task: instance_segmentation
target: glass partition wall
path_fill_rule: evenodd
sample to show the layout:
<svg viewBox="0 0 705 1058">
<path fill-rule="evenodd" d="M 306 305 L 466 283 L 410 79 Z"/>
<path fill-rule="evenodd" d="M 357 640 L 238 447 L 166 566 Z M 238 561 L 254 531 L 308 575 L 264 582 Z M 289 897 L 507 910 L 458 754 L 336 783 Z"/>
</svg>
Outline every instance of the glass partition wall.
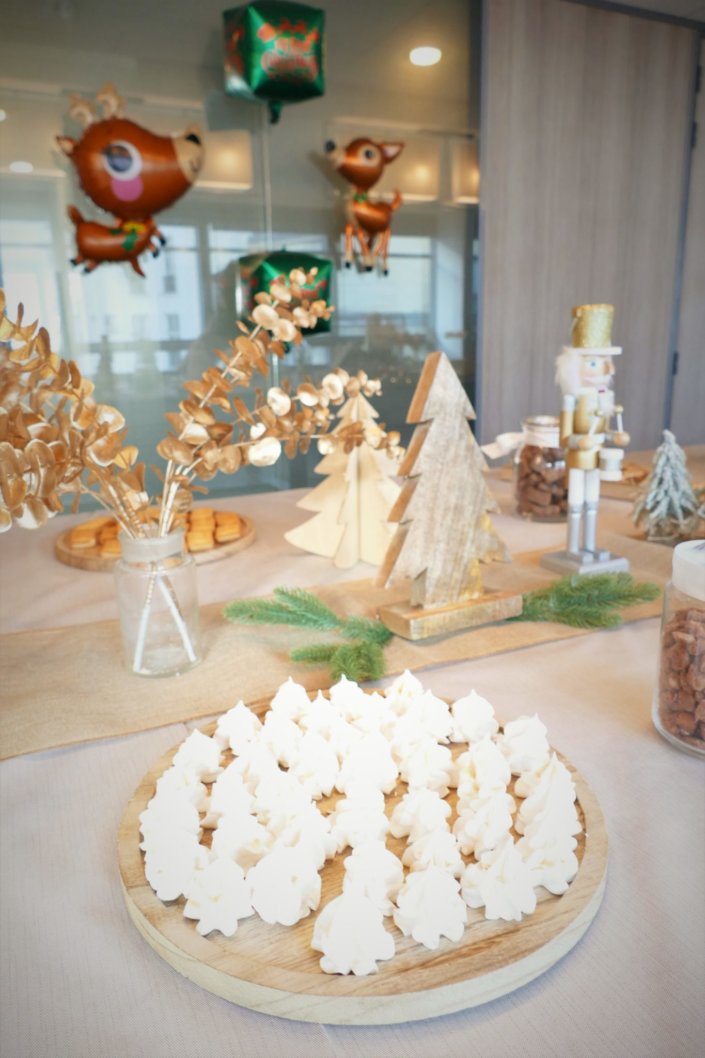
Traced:
<svg viewBox="0 0 705 1058">
<path fill-rule="evenodd" d="M 69 84 L 54 92 L 17 80 L 0 95 L 6 118 L 0 125 L 0 279 L 11 311 L 23 301 L 26 318 L 39 318 L 51 333 L 54 350 L 77 361 L 82 373 L 95 382 L 97 400 L 117 406 L 126 417 L 130 438 L 146 463 L 159 462 L 154 446 L 166 431 L 165 413 L 176 409 L 183 396 L 182 382 L 198 376 L 237 333 L 239 257 L 255 252 L 282 249 L 316 254 L 334 261 L 331 302 L 337 307 L 329 333 L 311 336 L 286 356 L 260 384 L 321 378 L 334 365 L 382 379 L 382 394 L 373 401 L 383 423 L 409 437 L 405 416 L 426 354 L 439 347 L 449 355 L 474 400 L 478 206 L 465 185 L 471 184 L 477 138 L 467 69 L 450 129 L 436 121 L 427 100 L 424 127 L 411 121 L 414 106 L 401 107 L 393 96 L 386 114 L 383 95 L 368 117 L 346 117 L 344 111 L 366 106 L 353 84 L 333 89 L 330 98 L 285 108 L 279 125 L 270 126 L 263 107 L 227 97 L 215 87 L 200 104 L 144 98 L 128 90 L 126 116 L 158 132 L 177 131 L 196 121 L 204 130 L 208 165 L 198 182 L 176 205 L 155 218 L 167 241 L 158 257 L 141 257 L 145 278 L 136 275 L 127 263 L 101 265 L 91 275 L 71 266 L 74 233 L 65 211 L 73 203 L 87 216 L 109 223 L 79 189 L 72 168 L 53 146 L 55 134 L 80 131 L 67 117 L 69 91 L 91 94 L 85 84 Z M 323 155 L 326 139 L 343 144 L 358 135 L 406 143 L 397 172 L 390 166 L 379 191 L 400 186 L 405 204 L 394 214 L 388 275 L 344 267 L 343 238 L 345 187 Z M 230 478 L 221 474 L 208 483 L 210 496 L 312 485 L 318 454 L 314 451 L 268 468 L 246 468 Z M 470 64 L 470 27 L 463 3 L 444 3 L 438 10 L 449 21 L 461 17 L 465 41 L 454 62 Z M 236 142 L 244 177 L 226 169 L 213 176 L 218 151 Z M 329 3 L 328 19 L 349 17 L 351 6 Z M 14 172 L 22 159 L 30 162 L 32 172 Z M 447 103 L 439 101 L 439 114 L 448 115 Z"/>
</svg>

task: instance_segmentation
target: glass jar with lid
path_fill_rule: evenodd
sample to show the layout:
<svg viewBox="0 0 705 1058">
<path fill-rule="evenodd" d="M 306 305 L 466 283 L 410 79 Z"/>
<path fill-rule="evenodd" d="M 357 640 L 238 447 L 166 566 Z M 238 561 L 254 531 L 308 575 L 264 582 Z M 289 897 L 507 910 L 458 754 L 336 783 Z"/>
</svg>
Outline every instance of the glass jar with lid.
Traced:
<svg viewBox="0 0 705 1058">
<path fill-rule="evenodd" d="M 560 521 L 567 516 L 567 471 L 564 451 L 560 444 L 559 421 L 555 416 L 537 415 L 528 417 L 522 421 L 522 440 L 515 459 L 515 495 L 517 512 L 523 516 L 538 521 Z"/>
<path fill-rule="evenodd" d="M 673 551 L 672 576 L 664 591 L 658 676 L 652 704 L 652 719 L 659 733 L 674 745 L 697 756 L 705 756 L 705 541 L 695 540 L 678 544 Z"/>
</svg>

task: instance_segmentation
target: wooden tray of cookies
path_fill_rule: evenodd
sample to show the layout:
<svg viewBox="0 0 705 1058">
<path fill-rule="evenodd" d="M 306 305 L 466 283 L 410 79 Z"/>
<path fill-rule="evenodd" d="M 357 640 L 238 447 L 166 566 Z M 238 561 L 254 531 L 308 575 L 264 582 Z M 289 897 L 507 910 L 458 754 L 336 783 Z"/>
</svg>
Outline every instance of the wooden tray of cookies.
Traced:
<svg viewBox="0 0 705 1058">
<path fill-rule="evenodd" d="M 576 785 L 578 813 L 584 828 L 576 852 L 580 867 L 567 892 L 558 898 L 539 888 L 537 910 L 519 923 L 482 920 L 469 925 L 458 944 L 443 939 L 437 951 L 428 950 L 385 922 L 396 938 L 395 958 L 379 964 L 379 972 L 362 977 L 323 974 L 318 963 L 320 954 L 310 948 L 314 916 L 303 919 L 293 927 L 269 926 L 255 916 L 242 921 L 231 939 L 215 932 L 203 938 L 183 915 L 183 899 L 169 904 L 159 900 L 145 879 L 138 818 L 155 792 L 156 779 L 169 767 L 178 745 L 157 761 L 143 779 L 127 807 L 119 830 L 118 853 L 122 887 L 128 911 L 139 932 L 162 959 L 200 987 L 241 1006 L 289 1019 L 330 1024 L 390 1024 L 429 1018 L 483 1004 L 521 987 L 552 967 L 578 943 L 597 913 L 604 893 L 607 864 L 607 838 L 603 816 L 596 798 L 584 778 L 562 755 Z M 340 891 L 345 851 L 322 869 L 322 906 Z M 406 789 L 400 782 L 395 795 L 387 797 L 388 814 Z M 387 837 L 388 848 L 400 855 L 404 842 Z M 215 724 L 202 729 L 212 735 Z"/>
<path fill-rule="evenodd" d="M 55 556 L 64 564 L 87 571 L 110 572 L 119 556 L 119 546 L 117 542 L 117 524 L 112 518 L 99 516 L 80 524 L 72 529 L 65 530 L 57 536 L 54 546 Z M 204 530 L 204 515 L 197 516 L 195 522 L 201 521 L 201 525 L 188 523 L 186 533 L 186 546 L 198 565 L 220 560 L 249 547 L 255 539 L 255 524 L 247 516 L 215 511 L 209 508 L 197 508 L 196 511 L 213 512 L 213 531 Z M 218 516 L 224 519 L 221 532 L 215 533 L 215 523 Z M 81 540 L 81 546 L 75 546 L 75 540 Z M 216 539 L 216 535 L 223 537 L 220 541 Z"/>
</svg>

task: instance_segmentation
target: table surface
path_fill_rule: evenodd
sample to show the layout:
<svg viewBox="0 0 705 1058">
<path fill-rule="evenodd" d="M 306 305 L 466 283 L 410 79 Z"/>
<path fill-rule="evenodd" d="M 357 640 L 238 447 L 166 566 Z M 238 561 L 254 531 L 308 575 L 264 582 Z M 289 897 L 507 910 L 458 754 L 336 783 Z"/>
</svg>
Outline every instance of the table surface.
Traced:
<svg viewBox="0 0 705 1058">
<path fill-rule="evenodd" d="M 146 945 L 128 918 L 120 889 L 116 851 L 116 832 L 127 800 L 156 759 L 186 735 L 189 725 L 174 725 L 138 734 L 24 756 L 0 764 L 0 1055 L 4 1058 L 364 1058 L 552 1058 L 701 1058 L 705 1031 L 705 764 L 664 743 L 651 725 L 650 710 L 658 650 L 658 620 L 652 619 L 584 637 L 425 670 L 421 680 L 437 694 L 456 698 L 475 686 L 505 719 L 538 711 L 553 742 L 587 778 L 602 807 L 611 844 L 605 902 L 579 945 L 546 974 L 508 996 L 472 1010 L 427 1021 L 387 1027 L 347 1028 L 284 1021 L 237 1007 L 203 991 L 171 969 Z M 53 537 L 76 520 L 64 515 L 33 534 L 16 529 L 0 538 L 0 632 L 66 625 L 116 617 L 111 575 L 62 567 L 53 557 Z M 304 586 L 371 575 L 368 565 L 342 571 L 285 543 L 282 532 L 308 517 L 294 505 L 303 492 L 283 492 L 216 501 L 215 507 L 240 510 L 256 521 L 258 538 L 248 551 L 197 570 L 201 603 L 266 592 L 278 584 Z M 563 545 L 566 527 L 523 522 L 512 514 L 508 485 L 493 485 L 502 509 L 494 524 L 512 551 Z M 626 504 L 604 500 L 599 524 L 633 533 Z M 234 702 L 213 703 L 220 712 Z"/>
</svg>

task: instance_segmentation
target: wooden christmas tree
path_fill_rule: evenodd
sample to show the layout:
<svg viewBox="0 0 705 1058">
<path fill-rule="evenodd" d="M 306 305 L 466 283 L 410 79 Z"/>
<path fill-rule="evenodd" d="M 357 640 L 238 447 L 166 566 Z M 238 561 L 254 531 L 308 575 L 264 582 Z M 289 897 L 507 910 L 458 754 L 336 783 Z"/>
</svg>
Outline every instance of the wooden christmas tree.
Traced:
<svg viewBox="0 0 705 1058">
<path fill-rule="evenodd" d="M 521 597 L 511 596 L 512 602 L 489 610 L 473 605 L 473 612 L 460 613 L 470 600 L 484 602 L 487 598 L 482 586 L 480 563 L 497 560 L 510 561 L 509 554 L 492 527 L 488 512 L 499 510 L 484 481 L 485 460 L 467 422 L 475 417 L 474 410 L 448 358 L 441 352 L 433 352 L 427 358 L 406 420 L 417 425 L 399 472 L 406 479 L 389 520 L 400 523 L 380 569 L 378 584 L 386 587 L 404 578 L 411 578 L 410 608 L 422 608 L 427 614 L 445 610 L 440 622 L 434 615 L 428 622 L 401 612 L 405 607 L 386 607 L 380 611 L 383 620 L 397 632 L 412 639 L 519 613 Z"/>
<path fill-rule="evenodd" d="M 355 380 L 351 380 L 353 392 L 339 413 L 340 423 L 320 445 L 326 453 L 315 469 L 316 473 L 326 475 L 326 479 L 296 505 L 302 509 L 317 512 L 314 517 L 284 535 L 287 540 L 300 548 L 333 560 L 337 568 L 350 568 L 360 560 L 375 565 L 381 564 L 395 529 L 389 524 L 388 517 L 400 491 L 399 486 L 389 477 L 398 473 L 398 461 L 393 455 L 396 445 L 376 447 L 387 438 L 398 439 L 398 435 L 386 435 L 375 422 L 379 415 L 361 391 L 355 392 Z M 334 443 L 342 436 L 353 436 L 356 431 L 363 441 L 355 446 Z"/>
</svg>

